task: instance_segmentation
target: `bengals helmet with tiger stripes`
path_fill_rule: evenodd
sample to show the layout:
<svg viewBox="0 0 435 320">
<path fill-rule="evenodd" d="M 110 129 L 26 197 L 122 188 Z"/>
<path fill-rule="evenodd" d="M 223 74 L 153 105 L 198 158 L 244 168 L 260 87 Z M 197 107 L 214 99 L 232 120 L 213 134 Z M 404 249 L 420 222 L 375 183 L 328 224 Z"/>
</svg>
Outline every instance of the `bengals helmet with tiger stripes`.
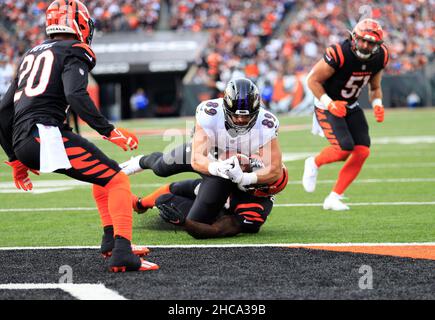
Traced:
<svg viewBox="0 0 435 320">
<path fill-rule="evenodd" d="M 75 34 L 78 40 L 89 45 L 91 44 L 94 30 L 94 24 L 86 7 L 83 3 L 77 0 L 56 0 L 50 4 L 46 11 L 46 32 L 48 36 L 59 33 Z"/>
<path fill-rule="evenodd" d="M 351 33 L 352 49 L 357 56 L 362 59 L 368 59 L 374 54 L 378 52 L 383 41 L 383 31 L 380 23 L 372 19 L 367 18 L 358 22 Z M 358 43 L 362 40 L 367 41 L 370 45 L 365 48 L 361 48 Z"/>
<path fill-rule="evenodd" d="M 267 197 L 272 196 L 282 191 L 287 186 L 288 180 L 288 170 L 285 166 L 284 163 L 282 169 L 282 174 L 280 178 L 274 182 L 269 184 L 259 185 L 255 185 L 249 186 L 246 188 L 248 193 L 258 197 Z"/>
</svg>

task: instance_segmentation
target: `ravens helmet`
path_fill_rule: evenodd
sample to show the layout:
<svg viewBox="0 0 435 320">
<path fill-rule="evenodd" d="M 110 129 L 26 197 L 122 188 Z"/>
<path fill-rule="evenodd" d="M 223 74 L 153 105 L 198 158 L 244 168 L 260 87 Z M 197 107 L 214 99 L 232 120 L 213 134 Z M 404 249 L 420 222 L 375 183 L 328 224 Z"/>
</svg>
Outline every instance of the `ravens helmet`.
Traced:
<svg viewBox="0 0 435 320">
<path fill-rule="evenodd" d="M 254 125 L 258 116 L 260 108 L 260 95 L 257 86 L 250 80 L 246 78 L 239 78 L 230 81 L 225 88 L 223 100 L 224 104 L 225 124 L 228 131 L 232 130 L 238 135 L 242 135 L 248 132 Z"/>
</svg>

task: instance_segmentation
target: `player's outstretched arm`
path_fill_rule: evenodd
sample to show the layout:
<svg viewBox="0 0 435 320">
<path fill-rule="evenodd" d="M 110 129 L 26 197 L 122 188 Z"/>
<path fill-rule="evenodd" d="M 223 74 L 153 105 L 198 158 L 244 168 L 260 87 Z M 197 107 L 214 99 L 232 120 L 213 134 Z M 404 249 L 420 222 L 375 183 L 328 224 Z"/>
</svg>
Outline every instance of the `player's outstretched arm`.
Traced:
<svg viewBox="0 0 435 320">
<path fill-rule="evenodd" d="M 225 237 L 229 237 L 234 236 L 242 232 L 241 231 L 240 224 L 234 216 L 224 215 L 211 225 L 198 222 L 193 220 L 187 219 L 184 226 L 185 230 L 193 237 L 196 239 L 203 239 Z"/>
<path fill-rule="evenodd" d="M 191 164 L 193 169 L 197 172 L 209 175 L 217 176 L 228 179 L 228 177 L 225 172 L 232 167 L 227 163 L 216 161 L 212 161 L 208 158 L 208 154 L 210 149 L 209 139 L 203 128 L 197 123 L 195 126 L 195 132 L 193 137 L 192 144 Z"/>
<path fill-rule="evenodd" d="M 114 127 L 113 125 L 109 123 L 105 117 L 100 113 L 91 99 L 87 91 L 88 81 L 88 67 L 86 63 L 76 58 L 70 58 L 64 68 L 64 71 L 62 75 L 62 79 L 63 83 L 65 96 L 73 111 L 75 111 L 80 117 L 83 120 L 99 133 L 104 136 L 109 137 Z"/>
<path fill-rule="evenodd" d="M 264 164 L 264 167 L 254 172 L 257 176 L 257 184 L 267 184 L 272 183 L 276 181 L 281 177 L 282 173 L 282 153 L 279 144 L 278 139 L 274 138 L 263 147 L 261 151 L 261 158 Z"/>
<path fill-rule="evenodd" d="M 193 237 L 197 239 L 203 239 L 233 236 L 241 232 L 240 224 L 234 216 L 225 215 L 219 218 L 217 221 L 210 225 L 192 220 L 186 218 L 184 213 L 182 212 L 176 207 L 172 205 L 162 204 L 158 206 L 160 217 L 167 222 L 177 226 L 181 226 Z"/>
</svg>

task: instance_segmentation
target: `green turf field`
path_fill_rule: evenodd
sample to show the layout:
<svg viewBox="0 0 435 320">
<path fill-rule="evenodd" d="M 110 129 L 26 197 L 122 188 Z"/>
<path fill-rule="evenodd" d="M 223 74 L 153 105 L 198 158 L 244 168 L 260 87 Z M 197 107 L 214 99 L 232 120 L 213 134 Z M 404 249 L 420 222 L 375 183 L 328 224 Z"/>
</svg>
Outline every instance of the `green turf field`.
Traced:
<svg viewBox="0 0 435 320">
<path fill-rule="evenodd" d="M 323 211 L 320 205 L 286 207 L 276 206 L 261 230 L 257 235 L 240 235 L 233 238 L 213 240 L 195 240 L 184 232 L 161 221 L 155 209 L 143 215 L 134 215 L 134 242 L 147 245 L 166 244 L 247 243 L 307 243 L 330 242 L 435 242 L 435 109 L 418 110 L 387 110 L 385 123 L 376 124 L 370 111 L 366 111 L 373 143 L 370 156 L 357 180 L 346 192 L 351 211 L 342 212 Z M 37 177 L 32 175 L 36 193 L 14 192 L 9 169 L 3 162 L 6 158 L 2 152 L 0 170 L 0 246 L 34 246 L 99 245 L 101 230 L 98 213 L 94 208 L 90 185 L 80 186 L 69 185 L 71 179 L 62 175 L 48 174 Z M 322 167 L 316 192 L 312 194 L 305 193 L 300 183 L 304 159 L 286 162 L 290 176 L 290 184 L 276 199 L 276 205 L 293 204 L 321 204 L 331 188 L 342 163 Z M 282 129 L 279 138 L 284 155 L 290 156 L 299 153 L 315 153 L 328 144 L 325 139 L 310 134 L 311 117 L 290 118 L 281 116 L 280 120 Z M 130 156 L 162 150 L 176 141 L 165 139 L 161 136 L 141 136 L 139 152 L 124 152 L 109 142 L 98 139 L 91 140 L 111 157 L 120 162 L 127 160 Z M 154 189 L 158 184 L 196 176 L 192 174 L 183 174 L 164 180 L 147 172 L 131 177 L 132 191 L 140 195 L 145 195 Z M 185 120 L 194 123 L 190 119 L 157 119 L 119 123 L 118 126 L 137 129 L 186 128 Z M 63 191 L 48 192 L 47 185 L 52 185 L 53 180 L 70 180 L 60 182 L 60 187 L 71 188 Z M 410 202 L 415 205 L 396 204 L 401 202 Z"/>
</svg>

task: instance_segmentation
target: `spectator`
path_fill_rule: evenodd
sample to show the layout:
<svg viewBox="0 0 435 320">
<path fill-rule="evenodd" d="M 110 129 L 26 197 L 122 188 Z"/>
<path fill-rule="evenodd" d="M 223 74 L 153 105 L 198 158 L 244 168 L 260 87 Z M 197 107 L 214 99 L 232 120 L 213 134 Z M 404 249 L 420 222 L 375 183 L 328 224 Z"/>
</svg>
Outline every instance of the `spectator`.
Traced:
<svg viewBox="0 0 435 320">
<path fill-rule="evenodd" d="M 140 88 L 131 96 L 130 101 L 130 105 L 132 113 L 134 118 L 142 118 L 146 116 L 147 106 L 148 108 L 149 102 L 149 101 L 145 93 L 144 89 Z"/>
</svg>

